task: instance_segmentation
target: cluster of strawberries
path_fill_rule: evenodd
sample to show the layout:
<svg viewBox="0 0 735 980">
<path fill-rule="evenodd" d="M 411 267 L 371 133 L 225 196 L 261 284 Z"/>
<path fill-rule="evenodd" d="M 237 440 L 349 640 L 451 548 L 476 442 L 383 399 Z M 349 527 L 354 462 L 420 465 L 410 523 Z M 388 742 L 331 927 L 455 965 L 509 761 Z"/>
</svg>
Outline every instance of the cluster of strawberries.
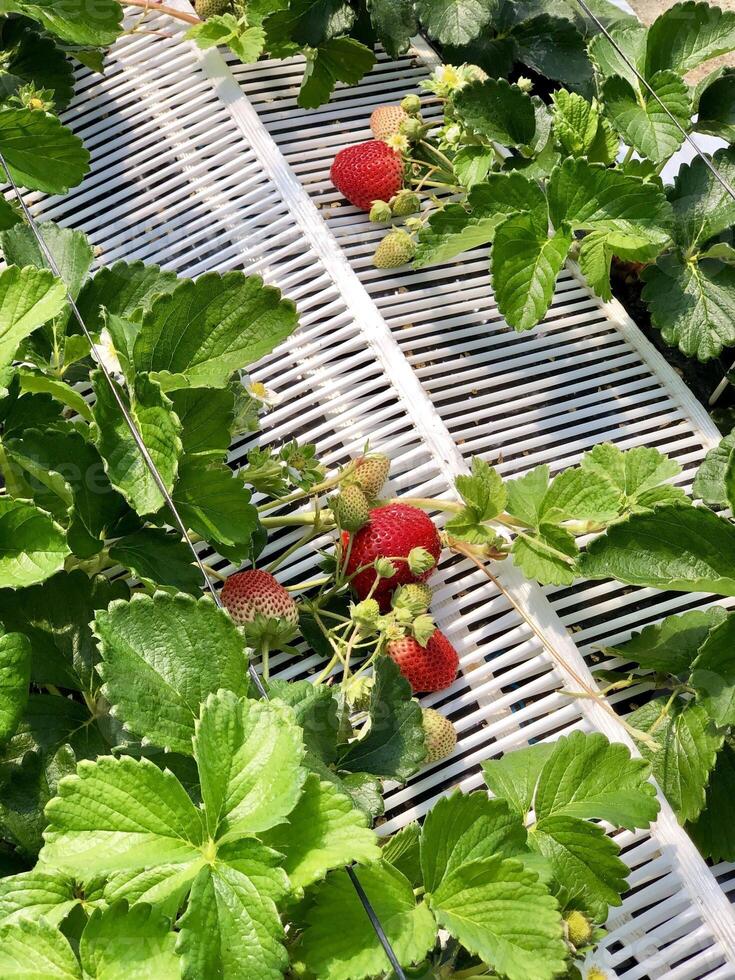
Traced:
<svg viewBox="0 0 735 980">
<path fill-rule="evenodd" d="M 433 593 L 426 582 L 434 571 L 442 548 L 438 530 L 428 515 L 418 507 L 397 502 L 377 505 L 377 498 L 388 475 L 389 461 L 385 456 L 373 455 L 357 459 L 330 504 L 336 525 L 342 529 L 338 552 L 345 579 L 359 603 L 352 610 L 356 622 L 370 622 L 381 634 L 380 655 L 391 656 L 415 693 L 440 691 L 450 686 L 456 677 L 459 661 L 456 650 L 427 614 Z M 267 571 L 249 570 L 229 576 L 220 594 L 224 606 L 255 649 L 282 649 L 298 632 L 299 608 L 291 594 Z M 423 709 L 428 761 L 433 763 L 451 753 L 457 736 L 450 722 L 433 709 Z"/>
</svg>

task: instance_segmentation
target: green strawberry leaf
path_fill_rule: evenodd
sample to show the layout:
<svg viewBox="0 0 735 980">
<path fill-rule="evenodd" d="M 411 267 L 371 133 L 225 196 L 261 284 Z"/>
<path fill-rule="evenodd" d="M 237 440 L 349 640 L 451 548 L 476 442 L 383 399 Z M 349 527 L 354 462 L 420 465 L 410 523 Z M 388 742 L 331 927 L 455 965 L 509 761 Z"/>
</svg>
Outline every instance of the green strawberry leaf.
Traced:
<svg viewBox="0 0 735 980">
<path fill-rule="evenodd" d="M 194 753 L 199 769 L 202 795 L 210 837 L 221 841 L 268 830 L 281 822 L 293 809 L 299 799 L 306 774 L 301 765 L 304 749 L 302 736 L 291 709 L 283 705 L 238 699 L 232 691 L 221 690 L 204 700 L 194 739 Z"/>
<path fill-rule="evenodd" d="M 705 2 L 689 1 L 678 3 L 663 12 L 648 29 L 645 66 L 646 76 L 650 78 L 654 73 L 666 69 L 671 69 L 683 74 L 712 58 L 726 54 L 735 49 L 735 12 L 722 10 Z"/>
<path fill-rule="evenodd" d="M 174 410 L 182 425 L 181 436 L 183 451 L 187 459 L 206 457 L 218 461 L 224 460 L 229 449 L 235 414 L 235 393 L 229 388 L 215 389 L 201 388 L 183 388 L 171 392 L 171 399 Z"/>
<path fill-rule="evenodd" d="M 624 660 L 631 660 L 646 668 L 674 675 L 680 675 L 688 672 L 700 648 L 714 627 L 723 622 L 727 614 L 722 606 L 713 606 L 702 610 L 697 609 L 664 618 L 660 622 L 647 626 L 638 633 L 634 633 L 628 641 L 613 648 L 608 651 Z"/>
<path fill-rule="evenodd" d="M 687 824 L 687 831 L 704 857 L 716 861 L 732 861 L 735 857 L 735 826 L 732 820 L 727 818 L 731 801 L 735 792 L 735 749 L 730 742 L 726 741 L 722 749 L 717 755 L 715 766 L 710 775 L 706 793 L 705 807 L 699 814 L 695 821 Z"/>
<path fill-rule="evenodd" d="M 713 80 L 709 81 L 704 88 L 698 91 L 697 116 L 695 127 L 697 131 L 721 138 L 730 143 L 735 142 L 735 71 L 731 68 L 717 70 Z"/>
<path fill-rule="evenodd" d="M 485 521 L 490 520 L 502 512 L 506 504 L 507 494 L 502 478 L 493 467 L 478 457 L 474 457 L 472 461 L 472 476 L 458 476 L 455 481 L 457 490 L 467 506 L 476 512 L 479 521 Z"/>
<path fill-rule="evenodd" d="M 190 864 L 202 860 L 203 826 L 201 814 L 174 775 L 162 770 L 146 759 L 101 757 L 95 762 L 81 761 L 76 774 L 63 779 L 59 785 L 59 795 L 49 802 L 46 809 L 49 825 L 46 831 L 42 862 L 85 880 L 117 871 L 138 869 L 159 864 Z"/>
<path fill-rule="evenodd" d="M 591 232 L 582 239 L 578 259 L 580 269 L 589 286 L 594 290 L 597 295 L 608 303 L 612 297 L 612 291 L 610 283 L 610 270 L 613 251 L 604 232 Z"/>
<path fill-rule="evenodd" d="M 375 56 L 369 48 L 355 39 L 348 37 L 336 37 L 325 41 L 313 49 L 308 51 L 303 79 L 297 102 L 301 108 L 316 108 L 329 100 L 338 81 L 355 86 L 375 65 Z"/>
<path fill-rule="evenodd" d="M 545 214 L 546 206 L 543 193 L 536 183 L 517 173 L 495 173 L 488 175 L 487 181 L 471 188 L 467 197 L 466 207 L 459 204 L 450 204 L 434 213 L 420 231 L 415 262 L 417 268 L 432 263 L 444 262 L 461 252 L 492 241 L 497 227 L 505 218 L 518 212 L 535 211 Z"/>
<path fill-rule="evenodd" d="M 31 645 L 27 637 L 19 633 L 0 632 L 0 745 L 4 742 L 15 732 L 26 705 L 31 672 Z"/>
<path fill-rule="evenodd" d="M 425 760 L 426 752 L 420 705 L 411 697 L 411 687 L 393 660 L 386 656 L 376 660 L 370 706 L 370 725 L 367 735 L 350 743 L 344 751 L 338 767 L 351 772 L 364 772 L 404 782 L 419 769 Z"/>
<path fill-rule="evenodd" d="M 8 18 L 4 20 L 2 27 L 2 41 L 4 49 L 4 61 L 0 75 L 0 97 L 4 100 L 16 94 L 22 86 L 33 83 L 39 88 L 52 90 L 56 110 L 65 109 L 73 95 L 73 69 L 63 50 L 54 43 L 53 39 L 38 33 L 20 19 L 12 20 Z"/>
<path fill-rule="evenodd" d="M 63 283 L 54 277 L 51 271 L 11 266 L 0 273 L 0 368 L 11 363 L 21 342 L 40 326 L 59 314 L 64 307 L 65 291 Z"/>
<path fill-rule="evenodd" d="M 710 260 L 699 261 L 694 257 L 688 261 L 678 251 L 661 256 L 656 263 L 643 271 L 642 278 L 645 284 L 642 295 L 649 309 L 652 323 L 660 331 L 665 341 L 689 356 L 696 356 L 702 363 L 710 360 L 721 352 L 723 347 L 735 344 L 735 268 Z"/>
<path fill-rule="evenodd" d="M 494 161 L 495 155 L 493 147 L 482 144 L 471 144 L 459 148 L 452 161 L 453 168 L 461 184 L 468 189 L 485 180 Z"/>
<path fill-rule="evenodd" d="M 549 485 L 549 468 L 547 464 L 542 464 L 520 477 L 515 479 L 506 481 L 507 501 L 507 509 L 510 514 L 533 527 L 538 527 L 541 519 L 542 507 Z"/>
<path fill-rule="evenodd" d="M 442 882 L 468 863 L 498 855 L 504 858 L 517 856 L 527 851 L 527 834 L 519 815 L 511 811 L 505 800 L 499 799 L 490 800 L 485 792 L 464 794 L 457 790 L 450 795 L 439 799 L 427 816 L 421 832 L 421 868 L 426 891 L 435 892 Z"/>
<path fill-rule="evenodd" d="M 705 638 L 698 655 L 692 666 L 692 672 L 689 683 L 696 690 L 698 703 L 702 705 L 717 726 L 723 727 L 735 724 L 735 671 L 733 665 L 732 651 L 735 638 L 735 617 L 731 614 L 713 628 Z"/>
<path fill-rule="evenodd" d="M 602 94 L 607 114 L 615 128 L 627 145 L 634 148 L 639 154 L 658 164 L 668 159 L 678 150 L 684 139 L 682 130 L 689 130 L 692 111 L 688 87 L 679 75 L 672 71 L 659 71 L 650 78 L 649 83 L 658 99 L 646 89 L 641 92 L 632 86 L 627 79 L 616 76 L 606 79 L 603 86 Z M 679 122 L 678 127 L 671 116 Z"/>
<path fill-rule="evenodd" d="M 164 505 L 164 498 L 131 433 L 108 383 L 100 370 L 92 373 L 93 385 L 97 398 L 93 411 L 94 420 L 93 437 L 111 484 L 139 514 L 153 514 Z M 137 374 L 133 394 L 128 394 L 116 381 L 112 383 L 136 426 L 141 437 L 169 492 L 173 489 L 178 469 L 178 460 L 181 453 L 180 424 L 172 409 L 172 404 L 156 382 L 146 374 Z"/>
<path fill-rule="evenodd" d="M 102 576 L 90 577 L 81 569 L 61 571 L 43 583 L 17 592 L 11 589 L 0 589 L 0 620 L 8 630 L 21 631 L 30 639 L 32 655 L 32 679 L 36 685 L 52 684 L 65 688 L 85 691 L 94 697 L 99 684 L 94 670 L 99 654 L 89 625 L 98 609 L 105 609 L 113 600 L 127 598 L 129 590 L 125 582 L 120 580 L 113 582 Z"/>
<path fill-rule="evenodd" d="M 505 860 L 497 855 L 460 865 L 447 875 L 428 897 L 428 902 L 440 926 L 446 929 L 471 953 L 492 964 L 495 971 L 512 980 L 526 980 L 531 976 L 543 980 L 550 980 L 565 969 L 566 953 L 560 914 L 555 900 L 533 872 L 525 870 L 520 862 L 513 859 Z"/>
<path fill-rule="evenodd" d="M 205 21 L 191 27 L 185 35 L 188 40 L 193 40 L 202 49 L 220 46 L 228 46 L 243 63 L 256 62 L 264 50 L 265 32 L 260 25 L 243 26 L 240 20 L 232 13 L 210 15 Z"/>
<path fill-rule="evenodd" d="M 685 592 L 706 592 L 724 595 L 735 595 L 735 526 L 703 508 L 680 505 L 662 506 L 650 514 L 635 515 L 611 528 L 603 535 L 592 541 L 579 561 L 579 573 L 583 578 L 600 579 L 613 577 L 624 583 Z"/>
<path fill-rule="evenodd" d="M 532 805 L 539 776 L 547 760 L 556 747 L 552 744 L 541 743 L 508 752 L 500 758 L 483 762 L 483 773 L 485 781 L 495 796 L 503 798 L 514 811 L 525 821 Z"/>
<path fill-rule="evenodd" d="M 407 50 L 411 40 L 418 30 L 418 24 L 412 0 L 370 0 L 368 7 L 372 25 L 381 43 L 391 58 L 397 58 Z"/>
<path fill-rule="evenodd" d="M 389 837 L 383 839 L 381 856 L 383 861 L 387 862 L 407 877 L 413 886 L 419 886 L 423 881 L 420 860 L 420 842 L 422 830 L 418 823 L 412 822 Z"/>
<path fill-rule="evenodd" d="M 302 942 L 305 962 L 308 970 L 324 980 L 348 980 L 352 978 L 389 975 L 390 965 L 350 880 L 344 871 L 332 873 L 316 892 L 316 899 L 305 917 L 307 923 Z M 386 862 L 376 862 L 355 872 L 371 904 L 400 963 L 405 966 L 421 960 L 434 945 L 438 927 L 424 901 L 417 904 L 411 884 L 403 874 Z"/>
<path fill-rule="evenodd" d="M 502 79 L 491 79 L 480 82 L 473 82 L 461 89 L 454 97 L 455 111 L 464 125 L 488 139 L 510 146 L 524 146 L 532 141 L 536 128 L 534 106 L 531 98 L 517 87 Z"/>
<path fill-rule="evenodd" d="M 134 356 L 136 370 L 157 373 L 165 389 L 174 380 L 171 376 L 182 375 L 189 387 L 224 387 L 234 371 L 249 365 L 269 352 L 292 332 L 297 323 L 294 304 L 282 298 L 278 289 L 264 285 L 259 277 L 233 271 L 224 274 L 208 273 L 195 280 L 182 280 L 171 293 L 157 297 L 143 315 L 141 328 L 135 341 Z"/>
<path fill-rule="evenodd" d="M 103 910 L 98 908 L 93 911 L 82 933 L 79 945 L 79 955 L 86 979 L 93 980 L 133 980 L 137 977 L 154 977 L 158 980 L 179 980 L 181 975 L 179 960 L 175 951 L 176 936 L 171 927 L 169 919 L 158 910 L 143 904 L 128 907 L 126 902 L 119 902 Z"/>
<path fill-rule="evenodd" d="M 542 769 L 537 787 L 534 806 L 539 823 L 550 817 L 567 816 L 577 818 L 605 820 L 615 825 L 631 829 L 648 826 L 655 818 L 659 809 L 653 785 L 647 781 L 649 767 L 645 761 L 631 756 L 627 746 L 609 742 L 603 734 L 574 732 L 570 735 L 560 737 Z"/>
<path fill-rule="evenodd" d="M 304 745 L 311 756 L 327 765 L 334 763 L 337 757 L 337 739 L 339 731 L 339 724 L 337 712 L 337 701 L 329 688 L 306 681 L 293 681 L 271 680 L 268 687 L 270 698 L 279 700 L 293 708 L 297 722 L 303 733 Z"/>
<path fill-rule="evenodd" d="M 708 451 L 696 474 L 692 492 L 694 497 L 714 506 L 723 507 L 727 505 L 727 489 L 725 483 L 726 476 L 735 450 L 735 431 L 722 439 L 718 445 Z"/>
<path fill-rule="evenodd" d="M 55 115 L 21 107 L 16 108 L 0 106 L 0 147 L 15 181 L 26 188 L 52 194 L 66 194 L 70 188 L 79 184 L 89 169 L 89 154 L 78 137 L 62 124 Z M 7 7 L 7 0 L 3 0 L 3 5 Z"/>
<path fill-rule="evenodd" d="M 81 231 L 64 228 L 52 222 L 42 222 L 39 228 L 45 242 L 53 256 L 62 279 L 73 298 L 76 298 L 87 276 L 94 257 L 92 248 L 85 234 Z M 21 267 L 32 266 L 41 269 L 49 268 L 48 262 L 41 251 L 36 238 L 30 228 L 24 223 L 2 233 L 2 248 L 5 259 L 8 264 Z"/>
<path fill-rule="evenodd" d="M 208 597 L 195 600 L 190 596 L 159 593 L 152 597 L 136 594 L 130 602 L 114 601 L 107 610 L 99 610 L 94 621 L 94 632 L 100 642 L 101 663 L 98 668 L 104 682 L 104 690 L 114 712 L 131 732 L 158 746 L 187 754 L 192 753 L 192 739 L 201 704 L 209 694 L 223 687 L 240 695 L 248 691 L 247 668 L 248 661 L 242 636 L 225 612 L 218 609 Z"/>
<path fill-rule="evenodd" d="M 525 18 L 513 26 L 508 36 L 516 42 L 518 53 L 518 60 L 543 76 L 570 84 L 582 85 L 591 81 L 592 69 L 587 54 L 583 35 L 570 20 L 562 16 L 553 16 L 548 13 L 541 13 L 537 16 Z M 556 7 L 551 6 L 551 13 L 555 13 Z"/>
<path fill-rule="evenodd" d="M 527 578 L 534 579 L 543 584 L 567 585 L 572 583 L 576 576 L 576 561 L 578 550 L 574 536 L 564 529 L 553 524 L 541 524 L 536 532 L 519 531 L 513 541 L 512 552 L 514 562 L 521 570 Z"/>
<path fill-rule="evenodd" d="M 603 921 L 607 918 L 608 906 L 621 906 L 621 893 L 627 890 L 628 866 L 619 858 L 619 846 L 605 835 L 604 827 L 573 816 L 559 814 L 546 817 L 538 822 L 529 836 L 529 842 L 550 862 L 556 883 L 562 887 L 568 904 L 583 908 L 594 920 Z"/>
<path fill-rule="evenodd" d="M 697 156 L 691 163 L 682 165 L 677 173 L 673 187 L 667 192 L 674 216 L 674 239 L 683 249 L 692 250 L 735 224 L 735 203 L 719 182 L 713 176 L 703 160 Z M 712 163 L 728 181 L 735 180 L 735 148 L 723 148 L 712 156 Z"/>
<path fill-rule="evenodd" d="M 122 11 L 116 0 L 98 0 L 92 9 L 82 0 L 3 0 L 0 4 L 0 13 L 16 13 L 38 21 L 46 31 L 72 44 L 97 47 L 107 46 L 113 43 L 122 30 Z"/>
<path fill-rule="evenodd" d="M 37 866 L 33 870 L 5 877 L 0 880 L 0 924 L 5 925 L 24 919 L 37 919 L 42 916 L 48 922 L 54 925 L 59 924 L 78 903 L 80 899 L 76 896 L 74 881 L 67 876 Z"/>
<path fill-rule="evenodd" d="M 647 31 L 640 23 L 627 21 L 613 24 L 608 31 L 615 45 L 602 33 L 596 34 L 589 43 L 589 54 L 603 78 L 618 76 L 627 80 L 632 86 L 637 87 L 639 83 L 635 73 L 617 51 L 618 47 L 639 72 L 644 73 L 646 51 Z"/>
<path fill-rule="evenodd" d="M 64 566 L 64 561 L 70 550 L 62 530 L 47 513 L 28 502 L 2 497 L 0 501 L 0 579 L 6 588 L 17 589 L 43 582 Z"/>
<path fill-rule="evenodd" d="M 630 513 L 643 513 L 663 504 L 683 503 L 687 500 L 684 491 L 665 482 L 677 476 L 681 471 L 681 467 L 676 460 L 665 456 L 653 447 L 642 446 L 623 451 L 611 443 L 600 443 L 582 456 L 581 469 L 582 474 L 595 474 L 611 482 L 619 490 L 624 511 Z"/>
<path fill-rule="evenodd" d="M 170 532 L 157 528 L 146 527 L 116 540 L 109 550 L 109 557 L 130 570 L 134 576 L 151 589 L 159 588 L 168 591 L 188 593 L 199 596 L 203 583 L 202 576 L 197 566 L 192 564 L 193 557 L 189 546 L 183 542 L 178 532 Z"/>
<path fill-rule="evenodd" d="M 92 279 L 87 282 L 80 293 L 77 306 L 89 330 L 99 332 L 106 324 L 101 312 L 102 307 L 110 315 L 138 323 L 156 296 L 173 292 L 179 281 L 173 272 L 165 271 L 154 265 L 146 265 L 138 261 L 132 263 L 118 262 L 111 266 L 101 268 Z"/>
<path fill-rule="evenodd" d="M 530 330 L 544 318 L 551 302 L 557 277 L 565 262 L 572 240 L 572 231 L 567 227 L 559 228 L 549 236 L 545 222 L 535 212 L 510 216 L 496 228 L 492 254 L 492 281 L 498 308 L 510 326 L 519 331 Z"/>
<path fill-rule="evenodd" d="M 339 791 L 331 782 L 321 781 L 317 775 L 309 774 L 301 797 L 285 822 L 273 828 L 264 839 L 267 844 L 285 855 L 283 866 L 289 878 L 292 889 L 303 889 L 324 878 L 328 871 L 352 863 L 365 863 L 379 859 L 381 854 L 375 835 L 369 828 L 366 814 L 355 808 L 351 799 Z"/>
<path fill-rule="evenodd" d="M 415 6 L 423 28 L 432 36 L 443 44 L 454 45 L 464 45 L 473 40 L 490 20 L 493 13 L 493 6 L 483 0 L 416 0 Z"/>
<path fill-rule="evenodd" d="M 83 396 L 68 384 L 33 368 L 22 366 L 17 370 L 23 392 L 48 394 L 88 422 L 92 422 L 92 412 Z M 68 341 L 65 352 L 68 348 Z"/>
<path fill-rule="evenodd" d="M 37 920 L 21 919 L 16 922 L 0 927 L 0 975 L 9 980 L 82 980 L 82 972 L 71 946 L 66 938 L 55 926 L 43 919 Z"/>
<path fill-rule="evenodd" d="M 654 777 L 682 823 L 695 819 L 704 807 L 706 786 L 715 763 L 717 753 L 722 747 L 724 734 L 716 731 L 705 709 L 701 704 L 679 698 L 670 703 L 667 695 L 649 702 L 628 716 L 628 723 L 638 730 L 649 733 L 659 745 L 656 751 L 643 742 L 639 743 L 640 752 L 650 761 Z"/>
<path fill-rule="evenodd" d="M 557 522 L 568 520 L 586 520 L 603 523 L 613 520 L 621 513 L 624 507 L 624 495 L 622 489 L 617 486 L 602 467 L 598 469 L 591 466 L 586 468 L 581 466 L 564 470 L 556 476 L 546 493 L 541 504 L 540 521 Z"/>
<path fill-rule="evenodd" d="M 566 156 L 579 157 L 584 156 L 591 162 L 611 163 L 614 158 L 619 141 L 606 127 L 597 102 L 590 102 L 579 94 L 561 89 L 553 93 L 553 121 L 554 135 L 562 150 Z"/>
</svg>

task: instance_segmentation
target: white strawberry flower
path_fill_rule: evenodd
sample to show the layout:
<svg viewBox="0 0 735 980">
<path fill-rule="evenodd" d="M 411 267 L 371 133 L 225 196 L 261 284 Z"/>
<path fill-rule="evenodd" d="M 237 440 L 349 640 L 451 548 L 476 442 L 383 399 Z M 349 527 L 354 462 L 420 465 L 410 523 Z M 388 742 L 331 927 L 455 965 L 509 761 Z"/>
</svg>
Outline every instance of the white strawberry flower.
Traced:
<svg viewBox="0 0 735 980">
<path fill-rule="evenodd" d="M 282 400 L 282 396 L 272 390 L 267 388 L 262 382 L 254 381 L 246 386 L 246 390 L 251 397 L 265 407 L 271 409 L 276 407 Z"/>
<path fill-rule="evenodd" d="M 615 975 L 611 967 L 607 961 L 609 957 L 604 950 L 598 949 L 587 954 L 582 962 L 578 966 L 579 971 L 583 980 L 615 980 Z"/>
<path fill-rule="evenodd" d="M 122 377 L 123 371 L 109 330 L 105 326 L 100 333 L 99 339 L 92 349 L 91 353 L 94 360 L 105 368 L 109 374 Z"/>
</svg>

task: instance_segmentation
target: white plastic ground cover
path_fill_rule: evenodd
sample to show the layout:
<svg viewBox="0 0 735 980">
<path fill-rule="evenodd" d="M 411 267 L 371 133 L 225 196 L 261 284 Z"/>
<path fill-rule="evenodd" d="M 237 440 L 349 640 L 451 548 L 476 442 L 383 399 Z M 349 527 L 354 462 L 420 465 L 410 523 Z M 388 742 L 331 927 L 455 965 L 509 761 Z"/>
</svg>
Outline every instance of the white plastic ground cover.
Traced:
<svg viewBox="0 0 735 980">
<path fill-rule="evenodd" d="M 473 455 L 482 455 L 510 476 L 544 461 L 560 469 L 598 441 L 610 438 L 620 445 L 655 444 L 685 465 L 684 483 L 717 435 L 703 410 L 616 304 L 602 305 L 572 271 L 563 276 L 547 320 L 533 333 L 518 336 L 507 329 L 494 306 L 482 253 L 436 269 L 377 274 L 369 262 L 379 231 L 340 199 L 327 180 L 329 161 L 338 147 L 370 137 L 366 123 L 372 107 L 401 95 L 428 72 L 418 58 L 381 59 L 372 74 L 354 89 L 339 89 L 330 105 L 307 113 L 294 106 L 302 66 L 296 62 L 264 62 L 230 71 L 218 52 L 201 53 L 177 40 L 132 34 L 115 45 L 104 79 L 83 70 L 67 119 L 92 152 L 92 171 L 81 187 L 62 199 L 29 198 L 37 217 L 84 229 L 96 247 L 98 263 L 140 259 L 193 275 L 237 267 L 278 284 L 298 304 L 301 326 L 296 334 L 258 365 L 255 376 L 283 397 L 267 418 L 259 441 L 276 444 L 294 437 L 316 443 L 321 458 L 335 467 L 360 451 L 366 441 L 393 458 L 392 493 L 416 496 L 446 495 Z M 574 676 L 551 659 L 522 619 L 484 575 L 467 561 L 449 557 L 435 574 L 435 616 L 461 654 L 461 674 L 449 690 L 423 699 L 451 717 L 461 734 L 455 755 L 388 794 L 385 833 L 423 815 L 437 797 L 456 784 L 467 790 L 481 786 L 481 760 L 580 727 L 628 742 L 622 727 L 606 710 L 563 693 L 592 680 L 582 654 L 672 610 L 696 603 L 694 597 L 663 597 L 603 583 L 545 592 L 525 582 L 508 563 L 498 570 L 504 583 L 560 651 Z M 735 978 L 735 920 L 727 897 L 663 801 L 661 818 L 650 833 L 617 835 L 632 871 L 628 896 L 611 916 L 601 958 L 624 980 Z M 301 581 L 314 571 L 312 552 L 296 551 L 278 574 L 285 583 Z M 306 677 L 320 662 L 307 652 L 303 657 L 275 660 L 282 677 Z M 266 555 L 296 540 L 296 531 L 275 536 Z M 249 444 L 241 440 L 230 451 L 234 467 L 242 461 Z M 568 626 L 584 644 L 579 650 L 569 637 Z M 160 20 L 161 31 L 176 32 L 170 21 Z M 214 556 L 215 566 L 227 571 L 227 562 Z"/>
</svg>

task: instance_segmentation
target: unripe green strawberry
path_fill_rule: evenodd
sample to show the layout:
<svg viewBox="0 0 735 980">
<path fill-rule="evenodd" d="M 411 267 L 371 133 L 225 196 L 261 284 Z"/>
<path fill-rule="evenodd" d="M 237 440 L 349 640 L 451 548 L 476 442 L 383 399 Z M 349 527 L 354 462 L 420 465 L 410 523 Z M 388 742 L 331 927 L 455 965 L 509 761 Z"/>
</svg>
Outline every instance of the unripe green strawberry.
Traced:
<svg viewBox="0 0 735 980">
<path fill-rule="evenodd" d="M 422 139 L 426 131 L 426 126 L 417 118 L 407 118 L 401 125 L 401 133 L 406 136 L 408 140 L 414 142 Z"/>
<path fill-rule="evenodd" d="M 449 756 L 454 749 L 457 741 L 457 734 L 452 722 L 437 711 L 426 707 L 422 712 L 422 721 L 425 737 L 427 753 L 426 764 L 432 764 L 442 760 Z"/>
<path fill-rule="evenodd" d="M 232 11 L 232 4 L 231 0 L 195 0 L 195 9 L 196 13 L 202 20 L 206 20 L 210 17 L 227 13 Z"/>
<path fill-rule="evenodd" d="M 352 477 L 353 482 L 362 490 L 369 500 L 373 500 L 378 497 L 389 474 L 390 468 L 390 460 L 387 456 L 380 454 L 376 454 L 358 458 L 355 462 L 355 467 Z"/>
<path fill-rule="evenodd" d="M 386 201 L 377 200 L 373 202 L 369 212 L 369 221 L 376 223 L 387 223 L 391 220 L 393 213 L 390 205 Z"/>
<path fill-rule="evenodd" d="M 393 608 L 407 609 L 414 617 L 426 613 L 430 605 L 433 593 L 431 588 L 424 582 L 404 584 L 394 593 L 392 601 Z"/>
<path fill-rule="evenodd" d="M 406 264 L 413 258 L 416 249 L 412 237 L 406 232 L 400 229 L 394 229 L 387 234 L 377 247 L 373 260 L 374 266 L 380 269 L 398 268 Z"/>
<path fill-rule="evenodd" d="M 589 919 L 581 911 L 572 910 L 565 918 L 567 933 L 570 942 L 577 948 L 587 945 L 591 939 L 593 934 L 593 928 Z"/>
<path fill-rule="evenodd" d="M 421 106 L 421 101 L 418 95 L 414 94 L 409 94 L 402 99 L 400 106 L 408 115 L 415 116 L 420 112 Z"/>
<path fill-rule="evenodd" d="M 356 532 L 366 524 L 369 518 L 370 510 L 368 499 L 363 491 L 355 484 L 344 486 L 339 494 L 332 499 L 331 507 L 337 521 L 344 530 L 351 532 Z"/>
<path fill-rule="evenodd" d="M 420 199 L 416 193 L 408 189 L 404 189 L 397 194 L 391 201 L 391 207 L 393 215 L 400 217 L 404 217 L 415 213 L 420 210 Z"/>
</svg>

